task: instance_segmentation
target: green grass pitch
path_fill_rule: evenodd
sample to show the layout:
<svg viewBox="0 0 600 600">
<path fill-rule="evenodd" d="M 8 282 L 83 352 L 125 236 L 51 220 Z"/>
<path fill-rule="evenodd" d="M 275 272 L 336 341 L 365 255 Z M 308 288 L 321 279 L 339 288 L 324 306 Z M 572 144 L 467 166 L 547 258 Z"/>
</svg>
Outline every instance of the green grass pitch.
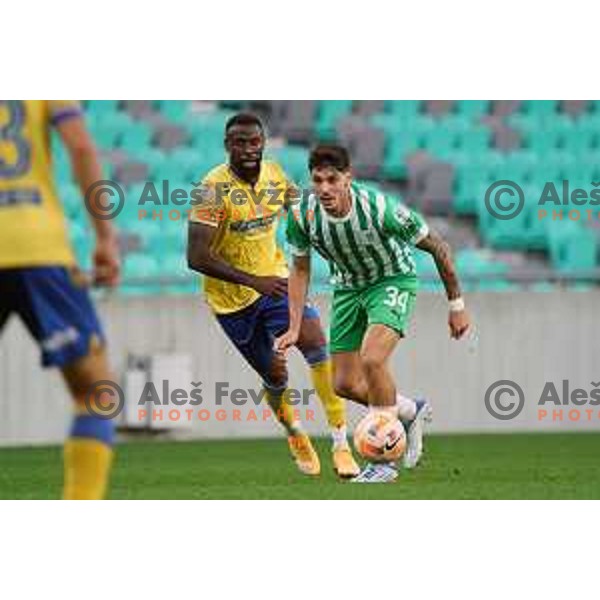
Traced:
<svg viewBox="0 0 600 600">
<path fill-rule="evenodd" d="M 427 452 L 420 467 L 412 472 L 403 472 L 395 484 L 363 485 L 337 481 L 332 471 L 328 440 L 316 440 L 322 463 L 322 476 L 310 479 L 298 473 L 289 457 L 285 439 L 230 441 L 169 442 L 138 441 L 120 444 L 112 480 L 111 499 L 464 499 L 533 499 L 600 498 L 600 470 L 598 466 L 600 434 L 572 434 L 436 435 L 427 438 Z M 0 450 L 0 498 L 37 499 L 59 498 L 61 483 L 61 449 L 57 447 L 7 448 Z"/>
</svg>

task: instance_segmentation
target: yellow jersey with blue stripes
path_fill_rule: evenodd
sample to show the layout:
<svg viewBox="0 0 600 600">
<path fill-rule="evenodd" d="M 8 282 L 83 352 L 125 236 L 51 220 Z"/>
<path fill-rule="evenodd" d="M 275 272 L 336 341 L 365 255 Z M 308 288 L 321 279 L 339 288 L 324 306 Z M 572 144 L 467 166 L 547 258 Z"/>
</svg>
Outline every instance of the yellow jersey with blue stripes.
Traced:
<svg viewBox="0 0 600 600">
<path fill-rule="evenodd" d="M 254 275 L 288 277 L 288 268 L 284 253 L 277 243 L 277 228 L 283 215 L 284 203 L 292 186 L 279 164 L 263 160 L 258 181 L 254 187 L 238 178 L 227 164 L 218 165 L 202 179 L 201 201 L 192 208 L 190 220 L 217 228 L 213 249 L 226 262 L 237 269 Z M 242 310 L 256 301 L 261 294 L 251 288 L 205 276 L 204 290 L 208 304 L 216 314 L 227 314 Z"/>
<path fill-rule="evenodd" d="M 81 115 L 82 111 L 78 101 L 2 100 L 0 104 L 0 268 L 20 268 L 51 265 L 70 266 L 76 262 L 69 242 L 67 224 L 53 177 L 50 137 L 52 127 L 63 120 Z"/>
</svg>

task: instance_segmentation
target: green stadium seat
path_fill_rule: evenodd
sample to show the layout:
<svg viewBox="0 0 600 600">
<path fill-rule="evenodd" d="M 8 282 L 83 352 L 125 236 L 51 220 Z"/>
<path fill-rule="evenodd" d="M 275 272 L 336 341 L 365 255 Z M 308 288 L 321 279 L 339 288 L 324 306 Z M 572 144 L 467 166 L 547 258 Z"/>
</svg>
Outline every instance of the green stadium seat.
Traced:
<svg viewBox="0 0 600 600">
<path fill-rule="evenodd" d="M 477 155 L 488 150 L 490 148 L 491 138 L 491 131 L 485 127 L 477 127 L 458 132 L 456 144 L 458 148 L 465 152 L 473 155 Z"/>
<path fill-rule="evenodd" d="M 426 132 L 423 136 L 423 144 L 425 149 L 436 158 L 441 159 L 447 159 L 452 153 L 455 146 L 456 134 L 452 130 L 439 127 L 435 127 Z"/>
<path fill-rule="evenodd" d="M 119 112 L 119 100 L 88 100 L 83 102 L 86 115 L 92 116 L 93 118 L 100 117 L 106 114 L 110 114 Z"/>
<path fill-rule="evenodd" d="M 483 200 L 479 195 L 484 187 L 484 175 L 482 171 L 475 167 L 467 167 L 457 171 L 453 202 L 452 206 L 455 212 L 460 215 L 473 215 L 477 214 L 477 203 Z"/>
<path fill-rule="evenodd" d="M 158 108 L 163 117 L 171 121 L 178 123 L 187 120 L 191 113 L 191 101 L 187 100 L 163 100 L 158 102 Z"/>
<path fill-rule="evenodd" d="M 594 148 L 597 142 L 598 137 L 595 131 L 582 122 L 581 125 L 575 126 L 569 132 L 564 132 L 561 138 L 562 147 L 567 151 L 578 155 L 585 153 Z"/>
<path fill-rule="evenodd" d="M 550 256 L 553 267 L 561 273 L 574 273 L 593 269 L 597 266 L 596 261 L 597 244 L 594 232 L 575 221 L 566 220 L 560 221 L 549 221 L 547 226 L 548 230 L 550 250 Z"/>
<path fill-rule="evenodd" d="M 406 131 L 386 136 L 386 144 L 381 174 L 388 179 L 401 179 L 405 177 L 407 171 L 406 160 L 409 155 L 417 151 L 420 147 L 420 135 L 413 131 Z"/>
<path fill-rule="evenodd" d="M 377 114 L 370 117 L 369 123 L 385 132 L 387 136 L 398 135 L 407 131 L 406 123 L 400 120 L 396 115 L 390 114 Z"/>
<path fill-rule="evenodd" d="M 150 124 L 140 121 L 131 123 L 121 132 L 120 141 L 120 147 L 128 153 L 134 155 L 151 146 L 152 139 L 154 135 L 154 129 Z"/>
<path fill-rule="evenodd" d="M 61 152 L 58 156 L 53 153 L 53 170 L 56 182 L 60 186 L 71 183 L 73 179 L 72 171 L 70 161 L 65 153 Z"/>
<path fill-rule="evenodd" d="M 413 120 L 420 113 L 421 109 L 422 101 L 418 100 L 391 100 L 385 102 L 385 112 L 391 114 L 403 120 Z"/>
<path fill-rule="evenodd" d="M 490 100 L 458 100 L 456 103 L 456 111 L 457 113 L 466 117 L 472 121 L 480 118 L 489 113 L 490 107 Z"/>
<path fill-rule="evenodd" d="M 284 146 L 284 147 L 270 150 L 269 155 L 282 166 L 288 177 L 299 184 L 307 181 L 309 176 L 308 169 L 308 152 L 306 148 L 294 146 Z"/>
<path fill-rule="evenodd" d="M 539 206 L 539 200 L 541 193 L 539 185 L 529 185 L 523 187 L 525 202 L 525 206 L 523 210 L 524 226 L 526 233 L 526 238 L 527 250 L 547 250 L 549 242 L 545 220 L 539 218 L 539 212 L 542 207 Z"/>
<path fill-rule="evenodd" d="M 151 280 L 159 275 L 159 267 L 156 258 L 150 254 L 139 252 L 126 254 L 123 264 L 123 274 L 124 284 L 120 291 L 125 294 L 130 295 L 156 295 L 159 291 L 159 286 L 155 283 L 135 282 L 130 280 L 143 279 Z"/>
<path fill-rule="evenodd" d="M 136 160 L 149 166 L 149 178 L 155 178 L 160 168 L 167 160 L 167 155 L 161 150 L 157 148 L 143 147 L 138 149 L 135 153 L 132 153 L 132 157 Z"/>
<path fill-rule="evenodd" d="M 86 212 L 86 210 L 83 196 L 78 185 L 74 183 L 67 183 L 59 186 L 58 194 L 64 208 L 65 213 L 68 218 L 76 219 L 82 214 Z"/>
<path fill-rule="evenodd" d="M 544 156 L 559 146 L 560 137 L 556 132 L 545 129 L 535 129 L 525 133 L 525 146 L 540 156 Z"/>
<path fill-rule="evenodd" d="M 503 160 L 493 168 L 494 177 L 498 180 L 505 179 L 510 180 L 522 185 L 529 180 L 532 170 L 537 166 L 538 162 L 537 156 L 534 152 L 526 150 L 517 150 L 503 155 Z"/>
<path fill-rule="evenodd" d="M 536 116 L 545 117 L 554 117 L 557 113 L 559 101 L 555 100 L 529 100 L 523 102 L 521 106 L 521 112 Z"/>
<path fill-rule="evenodd" d="M 450 114 L 437 121 L 439 127 L 448 130 L 455 132 L 459 132 L 466 131 L 472 128 L 473 124 L 472 120 L 467 117 L 463 115 L 455 114 Z"/>
<path fill-rule="evenodd" d="M 336 137 L 336 126 L 339 120 L 352 113 L 352 100 L 320 100 L 315 127 L 315 131 L 319 139 L 325 141 L 333 141 Z"/>
<path fill-rule="evenodd" d="M 127 114 L 123 113 L 106 113 L 101 115 L 89 124 L 89 129 L 92 136 L 96 143 L 103 149 L 112 149 L 120 144 L 121 138 L 124 132 L 132 126 L 133 122 Z"/>
<path fill-rule="evenodd" d="M 485 196 L 488 186 L 481 187 L 479 198 L 481 199 L 476 206 L 478 214 L 478 220 L 479 228 L 485 241 L 493 247 L 501 249 L 526 249 L 528 244 L 528 236 L 526 216 L 525 215 L 526 211 L 522 210 L 516 217 L 505 220 L 498 219 L 492 216 L 488 211 L 484 201 Z"/>
<path fill-rule="evenodd" d="M 186 127 L 189 131 L 193 140 L 203 140 L 203 138 L 218 139 L 222 147 L 224 136 L 224 132 L 227 121 L 236 113 L 232 111 L 221 110 L 212 112 L 202 113 L 192 113 L 180 124 Z"/>
</svg>

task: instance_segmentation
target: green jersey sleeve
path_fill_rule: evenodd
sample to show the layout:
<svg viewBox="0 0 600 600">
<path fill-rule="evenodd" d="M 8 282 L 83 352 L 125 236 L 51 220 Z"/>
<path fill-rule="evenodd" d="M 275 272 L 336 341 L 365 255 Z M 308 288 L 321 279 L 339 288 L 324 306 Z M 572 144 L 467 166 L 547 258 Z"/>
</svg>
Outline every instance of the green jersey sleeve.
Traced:
<svg viewBox="0 0 600 600">
<path fill-rule="evenodd" d="M 286 233 L 286 237 L 293 255 L 298 256 L 308 256 L 310 253 L 311 244 L 308 234 L 305 230 L 302 223 L 300 211 L 298 207 L 290 207 L 287 212 Z"/>
<path fill-rule="evenodd" d="M 404 205 L 399 199 L 386 195 L 385 199 L 384 230 L 390 234 L 399 238 L 406 243 L 411 245 L 415 245 L 429 234 L 429 229 L 425 219 L 417 212 Z"/>
</svg>

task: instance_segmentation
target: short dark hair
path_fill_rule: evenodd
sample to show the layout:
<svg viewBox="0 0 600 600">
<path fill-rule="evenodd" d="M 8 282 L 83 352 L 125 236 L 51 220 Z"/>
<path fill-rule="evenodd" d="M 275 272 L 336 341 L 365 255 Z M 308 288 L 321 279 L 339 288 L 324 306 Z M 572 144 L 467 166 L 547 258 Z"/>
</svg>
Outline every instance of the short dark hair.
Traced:
<svg viewBox="0 0 600 600">
<path fill-rule="evenodd" d="M 309 157 L 309 171 L 312 171 L 316 168 L 332 167 L 339 171 L 345 171 L 349 169 L 351 165 L 348 150 L 342 146 L 331 144 L 321 144 L 313 148 Z"/>
<path fill-rule="evenodd" d="M 225 129 L 226 135 L 232 127 L 237 126 L 257 126 L 262 132 L 264 129 L 262 122 L 259 117 L 252 113 L 246 113 L 242 112 L 234 115 L 226 122 Z"/>
</svg>

